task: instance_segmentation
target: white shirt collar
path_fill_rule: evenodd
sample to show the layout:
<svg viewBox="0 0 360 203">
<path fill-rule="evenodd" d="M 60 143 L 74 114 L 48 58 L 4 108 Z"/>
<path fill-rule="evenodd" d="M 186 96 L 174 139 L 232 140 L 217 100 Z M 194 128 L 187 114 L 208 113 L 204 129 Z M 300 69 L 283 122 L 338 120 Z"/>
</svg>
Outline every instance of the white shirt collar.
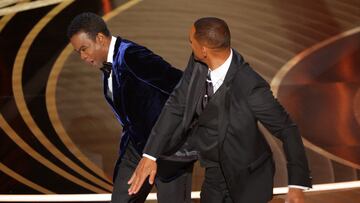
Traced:
<svg viewBox="0 0 360 203">
<path fill-rule="evenodd" d="M 111 41 L 109 47 L 107 58 L 107 62 L 112 63 L 113 63 L 113 58 L 114 52 L 115 47 L 116 37 L 112 36 L 111 39 Z M 108 79 L 108 88 L 111 94 L 111 97 L 113 101 L 112 93 L 113 89 L 112 91 L 112 75 L 111 73 Z"/>
<path fill-rule="evenodd" d="M 113 61 L 114 50 L 115 48 L 116 37 L 112 36 L 111 39 L 111 41 L 109 47 L 107 58 L 107 62 L 112 63 Z"/>
<path fill-rule="evenodd" d="M 221 86 L 225 78 L 227 72 L 230 66 L 232 59 L 233 53 L 232 49 L 230 49 L 231 51 L 229 56 L 224 63 L 214 70 L 212 72 L 209 68 L 210 73 L 210 77 L 213 84 L 214 90 L 214 92 Z"/>
</svg>

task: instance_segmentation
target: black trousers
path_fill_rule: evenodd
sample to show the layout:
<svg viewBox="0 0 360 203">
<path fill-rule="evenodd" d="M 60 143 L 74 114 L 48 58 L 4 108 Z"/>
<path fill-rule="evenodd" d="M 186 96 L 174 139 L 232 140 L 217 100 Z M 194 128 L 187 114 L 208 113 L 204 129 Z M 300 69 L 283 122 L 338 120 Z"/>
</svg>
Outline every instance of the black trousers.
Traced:
<svg viewBox="0 0 360 203">
<path fill-rule="evenodd" d="M 222 172 L 219 166 L 215 166 L 213 167 L 207 167 L 205 170 L 205 178 L 202 187 L 200 196 L 201 196 L 200 202 L 203 203 L 233 203 L 233 202 L 230 196 L 229 190 L 228 190 L 226 182 Z"/>
<path fill-rule="evenodd" d="M 111 201 L 113 203 L 141 203 L 145 202 L 146 198 L 150 192 L 153 186 L 148 183 L 147 179 L 144 184 L 138 193 L 134 195 L 129 196 L 128 193 L 129 186 L 127 183 L 131 176 L 135 170 L 137 165 L 141 158 L 141 157 L 132 146 L 133 145 L 129 144 L 122 159 L 117 163 L 114 176 L 116 174 L 114 185 Z M 188 171 L 190 172 L 185 173 L 174 180 L 166 183 L 156 178 L 155 185 L 158 191 L 157 194 L 157 198 L 159 203 L 191 203 L 191 191 L 192 171 Z"/>
</svg>

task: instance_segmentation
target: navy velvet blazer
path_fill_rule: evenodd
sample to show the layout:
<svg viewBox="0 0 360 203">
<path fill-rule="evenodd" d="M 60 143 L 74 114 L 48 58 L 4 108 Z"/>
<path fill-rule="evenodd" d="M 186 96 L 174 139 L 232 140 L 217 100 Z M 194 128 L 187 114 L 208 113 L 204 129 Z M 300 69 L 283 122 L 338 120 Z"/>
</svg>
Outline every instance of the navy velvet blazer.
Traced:
<svg viewBox="0 0 360 203">
<path fill-rule="evenodd" d="M 176 69 L 159 56 L 148 49 L 133 42 L 118 37 L 115 44 L 114 57 L 112 68 L 113 100 L 107 95 L 108 87 L 107 79 L 104 75 L 104 91 L 105 97 L 123 128 L 122 136 L 120 146 L 120 156 L 122 155 L 128 143 L 131 142 L 140 155 L 141 154 L 152 128 L 156 121 L 164 105 L 170 94 L 182 76 L 182 71 Z"/>
</svg>

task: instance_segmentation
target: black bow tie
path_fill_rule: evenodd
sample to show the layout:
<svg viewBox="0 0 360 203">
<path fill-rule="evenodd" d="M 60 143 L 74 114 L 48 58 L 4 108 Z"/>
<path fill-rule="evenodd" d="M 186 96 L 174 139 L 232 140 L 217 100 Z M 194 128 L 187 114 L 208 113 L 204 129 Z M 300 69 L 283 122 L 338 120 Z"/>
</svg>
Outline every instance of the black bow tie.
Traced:
<svg viewBox="0 0 360 203">
<path fill-rule="evenodd" d="M 112 67 L 112 63 L 106 62 L 104 64 L 103 62 L 103 67 L 99 69 L 104 73 L 104 75 L 107 77 L 109 77 L 111 73 Z"/>
</svg>

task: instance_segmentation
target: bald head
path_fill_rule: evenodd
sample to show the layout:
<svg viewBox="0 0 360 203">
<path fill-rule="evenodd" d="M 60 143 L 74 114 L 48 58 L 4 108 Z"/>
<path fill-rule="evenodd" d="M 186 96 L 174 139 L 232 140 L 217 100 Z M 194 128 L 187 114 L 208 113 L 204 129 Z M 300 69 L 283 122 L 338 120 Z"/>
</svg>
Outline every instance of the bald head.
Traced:
<svg viewBox="0 0 360 203">
<path fill-rule="evenodd" d="M 225 49 L 230 48 L 230 39 L 231 41 L 230 32 L 228 26 L 224 20 L 214 17 L 205 17 L 197 20 L 194 24 L 195 31 L 194 36 L 197 41 L 205 46 L 209 48 L 216 49 Z"/>
</svg>

